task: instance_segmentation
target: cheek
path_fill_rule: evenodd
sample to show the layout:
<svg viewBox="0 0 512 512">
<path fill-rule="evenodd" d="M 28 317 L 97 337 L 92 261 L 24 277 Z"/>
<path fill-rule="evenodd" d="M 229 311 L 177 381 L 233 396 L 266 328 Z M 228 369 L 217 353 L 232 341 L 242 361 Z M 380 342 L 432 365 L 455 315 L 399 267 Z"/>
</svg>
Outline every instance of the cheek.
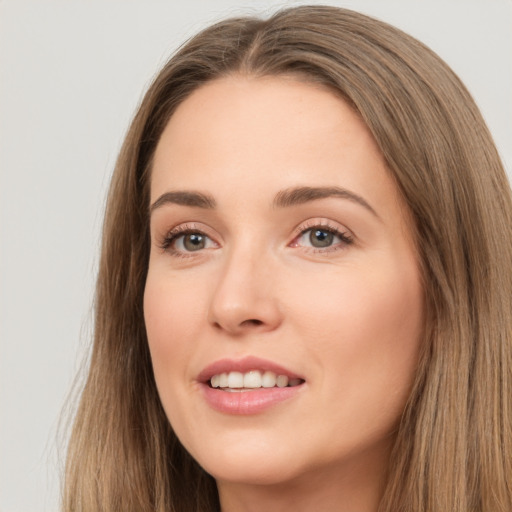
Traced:
<svg viewBox="0 0 512 512">
<path fill-rule="evenodd" d="M 336 270 L 326 269 L 325 273 L 301 274 L 299 283 L 287 293 L 294 306 L 289 312 L 301 320 L 302 328 L 316 331 L 321 338 L 325 334 L 325 343 L 331 341 L 334 347 L 339 347 L 340 343 L 359 346 L 362 342 L 365 346 L 388 344 L 414 344 L 421 329 L 423 313 L 422 287 L 415 265 L 401 266 L 391 263 L 386 266 L 382 261 L 380 265 L 348 266 Z M 289 282 L 294 278 L 290 274 Z"/>
<path fill-rule="evenodd" d="M 404 266 L 395 265 L 385 269 L 377 267 L 342 269 L 321 286 L 322 280 L 304 280 L 301 300 L 296 302 L 297 334 L 307 335 L 311 342 L 308 357 L 320 367 L 328 369 L 317 377 L 322 386 L 332 391 L 324 395 L 326 408 L 338 396 L 343 396 L 343 409 L 355 411 L 367 416 L 369 426 L 376 415 L 385 415 L 391 425 L 404 408 L 415 374 L 423 324 L 423 294 L 416 265 Z"/>
<path fill-rule="evenodd" d="M 194 348 L 191 339 L 197 338 L 198 318 L 205 316 L 201 309 L 201 300 L 190 287 L 180 287 L 179 281 L 166 278 L 149 272 L 144 293 L 144 313 L 148 342 L 151 355 L 155 378 L 159 391 L 165 395 L 175 388 L 174 383 L 179 382 L 186 382 L 186 376 L 187 363 Z M 170 398 L 161 394 L 161 398 L 165 405 Z"/>
</svg>

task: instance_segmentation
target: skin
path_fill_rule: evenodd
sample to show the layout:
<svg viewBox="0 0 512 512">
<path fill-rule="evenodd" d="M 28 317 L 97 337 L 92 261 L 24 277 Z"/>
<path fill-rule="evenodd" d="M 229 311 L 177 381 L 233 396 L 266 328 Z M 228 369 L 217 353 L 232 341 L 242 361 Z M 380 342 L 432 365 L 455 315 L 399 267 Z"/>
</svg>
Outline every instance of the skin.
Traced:
<svg viewBox="0 0 512 512">
<path fill-rule="evenodd" d="M 165 202 L 153 208 L 151 218 L 151 251 L 144 301 L 145 320 L 157 387 L 168 418 L 184 446 L 217 481 L 223 511 L 375 511 L 381 496 L 395 431 L 413 382 L 421 339 L 423 316 L 423 293 L 408 213 L 372 136 L 358 115 L 342 99 L 323 87 L 284 77 L 261 78 L 233 76 L 211 82 L 196 91 L 179 106 L 163 133 L 156 150 L 151 180 L 151 204 L 167 192 L 192 191 L 206 194 L 216 201 L 215 209 Z M 223 358 L 237 359 L 250 355 L 272 360 L 306 379 L 295 397 L 253 415 L 226 414 L 212 409 L 205 401 L 196 377 L 208 364 Z M 295 187 L 340 187 L 361 198 L 366 204 L 348 197 L 325 197 L 287 206 L 274 206 L 276 193 Z M 190 251 L 183 235 L 162 248 L 170 230 L 182 225 L 207 237 L 203 249 Z M 309 236 L 313 226 L 343 233 L 351 242 L 334 235 L 331 246 L 318 248 Z"/>
</svg>

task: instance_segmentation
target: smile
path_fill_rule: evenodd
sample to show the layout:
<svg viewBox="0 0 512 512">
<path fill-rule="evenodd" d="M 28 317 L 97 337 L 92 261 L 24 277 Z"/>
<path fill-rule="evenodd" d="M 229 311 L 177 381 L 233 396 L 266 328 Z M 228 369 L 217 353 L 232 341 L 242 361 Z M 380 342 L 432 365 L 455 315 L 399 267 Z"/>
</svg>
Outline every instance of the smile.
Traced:
<svg viewBox="0 0 512 512">
<path fill-rule="evenodd" d="M 267 410 L 302 394 L 305 389 L 305 378 L 273 362 L 252 356 L 248 356 L 240 360 L 226 359 L 219 360 L 205 368 L 198 376 L 197 380 L 202 391 L 202 395 L 209 406 L 218 412 L 233 415 L 247 415 L 263 413 Z"/>
<path fill-rule="evenodd" d="M 226 391 L 248 391 L 261 388 L 272 388 L 276 387 L 280 388 L 297 386 L 304 382 L 301 378 L 290 378 L 286 375 L 278 375 L 272 371 L 251 370 L 245 373 L 234 371 L 217 374 L 213 375 L 210 381 L 211 388 L 219 388 Z"/>
</svg>

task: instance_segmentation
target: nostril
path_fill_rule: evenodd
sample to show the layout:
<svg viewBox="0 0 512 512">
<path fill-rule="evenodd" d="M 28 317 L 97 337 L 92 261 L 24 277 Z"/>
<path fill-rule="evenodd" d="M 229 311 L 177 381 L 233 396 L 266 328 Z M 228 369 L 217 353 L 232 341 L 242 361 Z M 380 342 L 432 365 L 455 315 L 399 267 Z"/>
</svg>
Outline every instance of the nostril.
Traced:
<svg viewBox="0 0 512 512">
<path fill-rule="evenodd" d="M 254 319 L 249 319 L 233 326 L 229 326 L 228 324 L 224 324 L 220 322 L 214 322 L 213 327 L 217 330 L 222 330 L 226 329 L 230 331 L 237 332 L 241 328 L 246 328 L 257 327 L 265 324 L 262 320 Z"/>
<path fill-rule="evenodd" d="M 240 325 L 251 325 L 258 326 L 263 324 L 264 323 L 260 320 L 256 319 L 250 319 L 245 321 Z"/>
</svg>

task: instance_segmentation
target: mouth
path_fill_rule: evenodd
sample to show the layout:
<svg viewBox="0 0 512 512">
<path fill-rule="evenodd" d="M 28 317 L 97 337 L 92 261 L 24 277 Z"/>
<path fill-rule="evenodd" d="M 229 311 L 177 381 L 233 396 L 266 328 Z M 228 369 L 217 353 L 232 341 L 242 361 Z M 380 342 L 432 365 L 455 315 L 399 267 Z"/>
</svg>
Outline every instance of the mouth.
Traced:
<svg viewBox="0 0 512 512">
<path fill-rule="evenodd" d="M 227 359 L 219 360 L 205 368 L 199 375 L 197 380 L 201 385 L 202 395 L 210 407 L 219 412 L 232 415 L 246 415 L 259 414 L 301 395 L 305 387 L 306 380 L 301 376 L 273 362 L 252 356 L 249 356 L 239 360 Z"/>
<path fill-rule="evenodd" d="M 304 379 L 289 376 L 285 374 L 278 374 L 269 370 L 251 370 L 244 373 L 237 371 L 224 372 L 213 375 L 208 382 L 210 387 L 219 389 L 223 391 L 232 392 L 241 392 L 264 388 L 276 388 L 295 387 L 304 383 Z"/>
</svg>

